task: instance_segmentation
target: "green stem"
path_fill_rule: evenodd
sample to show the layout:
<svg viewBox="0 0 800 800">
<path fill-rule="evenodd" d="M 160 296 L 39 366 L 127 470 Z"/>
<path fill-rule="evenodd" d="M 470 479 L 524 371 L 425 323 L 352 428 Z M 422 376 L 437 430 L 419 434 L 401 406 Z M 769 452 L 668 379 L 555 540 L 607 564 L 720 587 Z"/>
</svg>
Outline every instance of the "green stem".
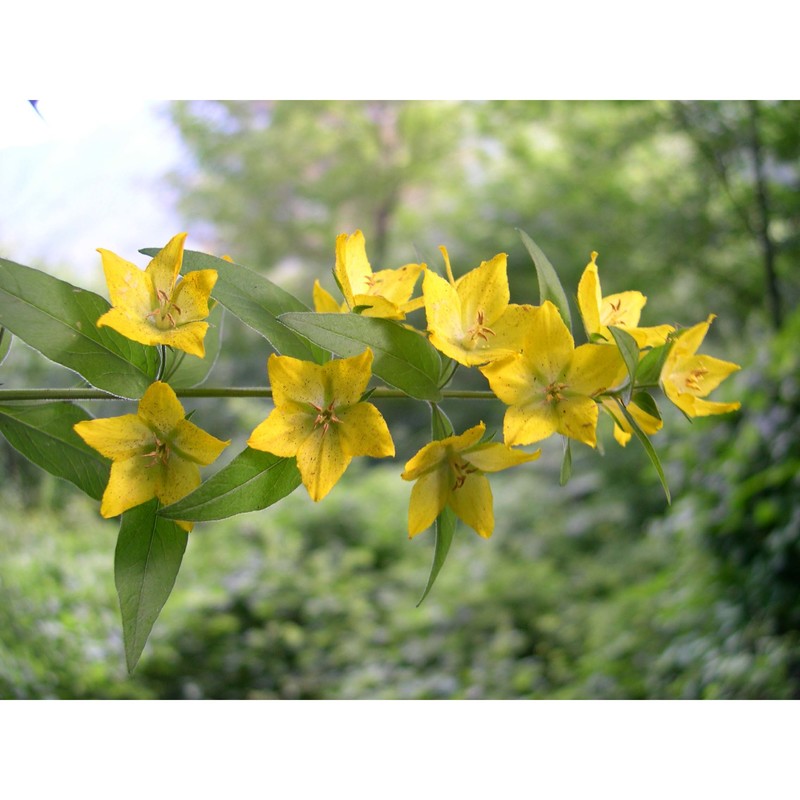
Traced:
<svg viewBox="0 0 800 800">
<path fill-rule="evenodd" d="M 70 389 L 40 388 L 42 389 L 0 390 L 0 403 L 8 401 L 52 400 L 116 400 L 125 399 L 97 389 Z M 272 397 L 272 389 L 268 387 L 204 387 L 196 388 L 175 389 L 177 397 L 190 398 L 253 398 Z M 442 399 L 454 399 L 493 400 L 497 397 L 493 392 L 486 390 L 442 390 Z M 386 399 L 413 399 L 400 390 L 379 387 L 372 393 L 371 398 Z"/>
</svg>

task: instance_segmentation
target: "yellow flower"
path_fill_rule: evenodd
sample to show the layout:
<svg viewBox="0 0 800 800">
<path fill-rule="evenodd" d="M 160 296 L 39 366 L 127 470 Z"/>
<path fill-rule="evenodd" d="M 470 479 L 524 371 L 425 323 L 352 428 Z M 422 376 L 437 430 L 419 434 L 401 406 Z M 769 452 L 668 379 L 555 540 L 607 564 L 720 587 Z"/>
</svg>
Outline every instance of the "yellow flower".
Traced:
<svg viewBox="0 0 800 800">
<path fill-rule="evenodd" d="M 216 270 L 198 270 L 178 280 L 181 267 L 186 233 L 174 237 L 151 261 L 144 271 L 108 250 L 99 249 L 108 286 L 112 308 L 97 320 L 98 327 L 109 326 L 131 340 L 147 345 L 167 345 L 202 358 L 205 354 L 203 341 L 209 324 L 203 321 L 209 314 L 208 300 L 217 279 Z"/>
<path fill-rule="evenodd" d="M 327 495 L 345 471 L 354 456 L 386 457 L 395 455 L 394 445 L 383 417 L 375 406 L 361 400 L 371 376 L 372 351 L 368 349 L 359 356 L 333 360 L 320 365 L 286 356 L 271 355 L 268 362 L 268 371 L 275 407 L 267 419 L 255 428 L 248 442 L 250 447 L 282 457 L 296 457 L 302 480 L 313 500 L 318 501 Z"/>
<path fill-rule="evenodd" d="M 534 460 L 539 457 L 540 451 L 530 454 L 515 450 L 501 443 L 480 442 L 486 426 L 482 422 L 462 434 L 429 443 L 407 462 L 401 477 L 408 481 L 416 481 L 411 493 L 408 522 L 409 538 L 414 537 L 429 527 L 448 504 L 458 517 L 484 538 L 490 538 L 494 528 L 493 501 L 490 484 L 484 473 L 491 473 Z"/>
<path fill-rule="evenodd" d="M 554 305 L 548 300 L 543 305 L 532 310 L 520 353 L 480 368 L 498 398 L 508 406 L 504 419 L 504 438 L 507 445 L 524 445 L 542 440 L 557 432 L 594 447 L 596 443 L 596 427 L 598 416 L 597 396 L 619 384 L 627 373 L 617 347 L 603 344 L 585 344 L 576 349 L 572 337 Z"/>
<path fill-rule="evenodd" d="M 641 312 L 648 299 L 639 291 L 629 291 L 602 297 L 596 260 L 598 253 L 592 251 L 590 262 L 586 267 L 578 286 L 578 304 L 587 334 L 590 338 L 594 335 L 598 335 L 610 342 L 614 341 L 608 326 L 624 328 L 636 341 L 640 348 L 658 346 L 665 343 L 668 335 L 675 329 L 669 325 L 638 328 Z"/>
<path fill-rule="evenodd" d="M 660 375 L 660 383 L 667 397 L 688 416 L 693 417 L 726 413 L 740 408 L 740 402 L 717 402 L 702 400 L 730 374 L 740 369 L 739 365 L 704 355 L 694 355 L 704 339 L 715 315 L 711 314 L 706 322 L 700 323 L 682 332 L 673 345 L 667 356 Z"/>
<path fill-rule="evenodd" d="M 633 430 L 630 424 L 621 412 L 617 403 L 613 398 L 601 398 L 601 405 L 608 411 L 614 422 L 613 436 L 620 446 L 625 447 L 633 434 Z M 626 408 L 643 432 L 650 436 L 662 429 L 663 423 L 661 419 L 650 414 L 634 402 L 627 404 Z"/>
<path fill-rule="evenodd" d="M 423 264 L 408 264 L 397 269 L 386 269 L 374 273 L 367 258 L 363 233 L 359 229 L 351 235 L 341 234 L 336 239 L 336 259 L 334 271 L 344 296 L 347 308 L 351 309 L 361 306 L 368 306 L 361 313 L 365 316 L 381 317 L 391 319 L 403 319 L 406 314 L 422 306 L 422 299 L 410 300 L 419 276 L 427 267 Z M 325 291 L 334 305 L 335 300 Z M 337 308 L 328 308 L 333 312 Z"/>
<path fill-rule="evenodd" d="M 430 341 L 441 352 L 465 366 L 473 366 L 487 363 L 518 351 L 523 330 L 530 322 L 531 306 L 509 304 L 510 297 L 507 274 L 507 255 L 502 253 L 478 266 L 458 279 L 454 280 L 447 250 L 443 245 L 440 249 L 445 259 L 448 281 L 427 270 L 423 282 L 423 294 Z"/>
<path fill-rule="evenodd" d="M 315 280 L 313 291 L 313 296 L 314 308 L 317 313 L 349 313 L 349 308 L 346 302 L 339 304 L 334 297 L 321 286 L 319 280 Z"/>
<path fill-rule="evenodd" d="M 185 411 L 168 383 L 156 382 L 149 387 L 139 402 L 137 413 L 111 418 L 88 420 L 75 424 L 74 429 L 88 445 L 113 461 L 109 481 L 101 502 L 101 515 L 107 518 L 116 516 L 155 497 L 165 506 L 175 502 L 197 487 L 201 482 L 198 465 L 210 465 L 230 442 L 217 439 L 185 419 Z M 193 524 L 189 522 L 178 522 L 185 530 L 190 531 Z"/>
</svg>

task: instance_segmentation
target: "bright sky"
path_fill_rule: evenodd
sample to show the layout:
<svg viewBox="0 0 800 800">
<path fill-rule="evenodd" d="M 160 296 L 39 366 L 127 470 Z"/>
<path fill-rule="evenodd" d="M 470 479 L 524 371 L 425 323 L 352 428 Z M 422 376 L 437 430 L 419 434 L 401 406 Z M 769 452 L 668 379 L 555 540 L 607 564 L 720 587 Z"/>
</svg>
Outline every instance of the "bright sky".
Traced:
<svg viewBox="0 0 800 800">
<path fill-rule="evenodd" d="M 181 161 L 181 144 L 166 116 L 165 103 L 136 100 L 42 100 L 38 102 L 39 116 L 26 99 L 0 101 L 0 256 L 42 269 L 65 279 L 81 281 L 88 289 L 104 286 L 96 247 L 105 247 L 142 266 L 147 260 L 136 252 L 145 246 L 160 246 L 183 228 L 174 208 L 174 197 L 163 177 Z"/>
</svg>

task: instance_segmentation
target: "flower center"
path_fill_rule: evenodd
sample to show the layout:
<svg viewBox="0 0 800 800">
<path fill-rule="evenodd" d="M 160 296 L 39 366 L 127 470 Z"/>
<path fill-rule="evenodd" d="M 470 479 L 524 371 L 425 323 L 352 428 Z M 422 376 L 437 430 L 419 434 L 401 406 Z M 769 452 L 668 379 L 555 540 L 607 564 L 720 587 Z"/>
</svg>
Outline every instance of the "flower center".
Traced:
<svg viewBox="0 0 800 800">
<path fill-rule="evenodd" d="M 338 423 L 342 421 L 336 416 L 334 408 L 335 404 L 335 399 L 328 406 L 324 408 L 315 404 L 311 404 L 317 412 L 317 415 L 314 422 L 314 426 L 317 427 L 321 425 L 323 429 L 323 435 L 326 433 L 332 423 Z"/>
<path fill-rule="evenodd" d="M 560 402 L 563 398 L 562 392 L 567 388 L 567 384 L 560 382 L 553 382 L 546 387 L 545 394 L 545 398 L 546 402 L 553 404 Z"/>
<path fill-rule="evenodd" d="M 176 327 L 176 322 L 171 310 L 175 310 L 179 315 L 182 311 L 167 294 L 162 290 L 158 288 L 157 295 L 159 304 L 157 308 L 150 312 L 147 316 L 148 319 L 153 319 L 154 323 L 159 330 L 165 330 Z"/>
<path fill-rule="evenodd" d="M 451 461 L 451 466 L 455 475 L 455 482 L 452 488 L 454 492 L 463 486 L 469 474 L 477 472 L 477 468 L 467 462 L 456 460 Z"/>
<path fill-rule="evenodd" d="M 692 370 L 685 376 L 684 383 L 687 388 L 692 391 L 700 391 L 704 377 L 708 374 L 708 370 L 700 367 Z"/>
<path fill-rule="evenodd" d="M 467 330 L 467 336 L 473 345 L 477 344 L 477 340 L 480 339 L 487 342 L 489 337 L 496 335 L 494 331 L 484 324 L 485 315 L 483 309 L 477 311 L 475 322 L 472 327 Z"/>
<path fill-rule="evenodd" d="M 154 438 L 155 446 L 154 451 L 144 454 L 144 457 L 149 457 L 153 460 L 147 466 L 152 467 L 158 464 L 166 465 L 170 454 L 170 447 L 168 442 L 162 441 L 156 435 Z"/>
</svg>

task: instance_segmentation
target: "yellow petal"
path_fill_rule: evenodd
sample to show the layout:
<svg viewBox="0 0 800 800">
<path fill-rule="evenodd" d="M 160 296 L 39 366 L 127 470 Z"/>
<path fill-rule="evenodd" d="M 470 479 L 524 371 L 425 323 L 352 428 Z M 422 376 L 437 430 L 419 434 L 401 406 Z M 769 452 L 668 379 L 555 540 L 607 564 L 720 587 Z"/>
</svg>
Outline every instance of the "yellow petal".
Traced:
<svg viewBox="0 0 800 800">
<path fill-rule="evenodd" d="M 597 257 L 597 252 L 592 252 L 590 261 L 587 265 L 578 284 L 577 297 L 580 312 L 587 335 L 599 333 L 601 328 L 600 317 L 600 311 L 602 300 L 598 271 L 595 261 Z"/>
<path fill-rule="evenodd" d="M 357 294 L 367 294 L 369 287 L 369 279 L 372 275 L 372 270 L 366 255 L 364 235 L 360 230 L 356 230 L 352 235 L 342 234 L 337 237 L 336 244 L 336 259 L 334 271 L 347 303 L 350 308 L 356 305 L 354 297 Z"/>
<path fill-rule="evenodd" d="M 677 407 L 684 411 L 689 417 L 696 417 L 714 415 L 727 413 L 738 410 L 741 406 L 740 402 L 719 402 L 709 401 L 687 394 L 682 394 L 675 397 L 670 397 Z"/>
<path fill-rule="evenodd" d="M 310 436 L 314 429 L 314 415 L 308 413 L 296 404 L 289 403 L 279 408 L 275 408 L 266 419 L 255 428 L 247 442 L 248 446 L 254 449 L 272 453 L 280 457 L 294 457 L 305 440 Z"/>
<path fill-rule="evenodd" d="M 431 271 L 426 271 L 423 281 L 423 293 L 427 324 L 432 344 L 443 353 L 457 360 L 462 357 L 463 349 L 460 343 L 465 333 L 462 326 L 460 298 L 452 285 Z"/>
<path fill-rule="evenodd" d="M 480 311 L 489 328 L 498 319 L 508 306 L 510 296 L 507 275 L 507 255 L 501 252 L 489 261 L 484 261 L 476 268 L 467 273 L 458 281 L 457 290 L 461 305 L 462 325 L 465 330 L 471 326 Z"/>
<path fill-rule="evenodd" d="M 642 310 L 648 299 L 639 291 L 626 291 L 621 293 L 610 295 L 602 299 L 600 314 L 601 326 L 615 326 L 627 328 L 632 328 L 638 325 Z"/>
<path fill-rule="evenodd" d="M 368 347 L 364 352 L 357 356 L 329 361 L 322 367 L 325 390 L 325 406 L 334 401 L 336 407 L 353 405 L 357 403 L 365 392 L 371 376 L 371 367 L 373 360 L 373 353 Z"/>
<path fill-rule="evenodd" d="M 312 499 L 316 502 L 324 498 L 330 491 L 345 471 L 351 460 L 350 456 L 344 453 L 336 426 L 332 425 L 326 430 L 321 426 L 317 426 L 301 445 L 297 453 L 297 464 L 302 480 Z"/>
<path fill-rule="evenodd" d="M 558 420 L 553 404 L 541 402 L 525 406 L 512 406 L 507 409 L 504 418 L 504 441 L 508 446 L 532 444 L 547 438 L 557 431 Z"/>
<path fill-rule="evenodd" d="M 590 396 L 615 387 L 624 381 L 627 372 L 618 348 L 614 345 L 596 344 L 586 344 L 578 347 L 574 352 L 569 368 L 564 377 L 564 381 L 568 386 L 570 391 L 583 395 Z"/>
<path fill-rule="evenodd" d="M 133 317 L 144 318 L 158 305 L 154 289 L 150 276 L 130 262 L 125 260 L 108 250 L 97 249 L 101 255 L 103 267 L 110 297 L 111 305 L 124 310 L 126 314 Z"/>
<path fill-rule="evenodd" d="M 223 441 L 213 436 L 187 420 L 182 418 L 173 430 L 170 439 L 171 446 L 181 457 L 202 465 L 208 465 L 217 459 L 223 450 L 230 444 L 230 440 Z"/>
<path fill-rule="evenodd" d="M 500 443 L 485 443 L 463 454 L 464 459 L 484 473 L 492 473 L 535 460 L 542 454 L 540 450 L 530 454 L 519 450 L 515 450 L 508 446 Z"/>
<path fill-rule="evenodd" d="M 333 296 L 322 287 L 318 280 L 315 280 L 313 291 L 313 300 L 316 313 L 339 313 L 343 310 Z M 345 305 L 345 311 L 347 310 Z"/>
<path fill-rule="evenodd" d="M 353 308 L 360 308 L 360 313 L 362 316 L 382 318 L 387 319 L 404 319 L 405 313 L 395 304 L 383 297 L 370 294 L 355 294 L 353 301 Z"/>
<path fill-rule="evenodd" d="M 280 406 L 289 402 L 304 403 L 321 408 L 327 405 L 324 386 L 322 366 L 306 361 L 287 356 L 278 356 L 271 353 L 267 365 L 270 384 L 272 388 L 275 405 Z"/>
<path fill-rule="evenodd" d="M 674 327 L 667 324 L 640 328 L 630 328 L 626 330 L 635 340 L 640 349 L 648 347 L 656 347 L 665 344 L 669 335 L 675 331 Z"/>
<path fill-rule="evenodd" d="M 191 461 L 178 457 L 175 453 L 171 453 L 160 471 L 159 478 L 156 483 L 156 495 L 163 505 L 168 505 L 182 499 L 200 485 L 201 481 L 198 465 Z"/>
<path fill-rule="evenodd" d="M 401 306 L 409 301 L 419 276 L 426 267 L 422 264 L 407 264 L 399 268 L 381 270 L 374 273 L 371 279 L 371 286 L 368 293 L 381 296 L 397 306 Z"/>
<path fill-rule="evenodd" d="M 568 397 L 556 403 L 556 411 L 558 420 L 557 427 L 559 433 L 582 442 L 592 447 L 596 447 L 596 430 L 599 413 L 597 404 L 588 397 Z"/>
<path fill-rule="evenodd" d="M 531 311 L 531 323 L 523 347 L 523 354 L 530 367 L 533 374 L 539 376 L 544 383 L 548 384 L 560 378 L 571 359 L 574 349 L 574 341 L 567 327 L 563 321 L 555 305 L 549 301 L 545 301 L 541 306 Z"/>
<path fill-rule="evenodd" d="M 154 382 L 146 391 L 139 402 L 137 415 L 158 434 L 160 438 L 167 439 L 173 430 L 185 416 L 185 412 L 180 402 L 172 389 L 168 384 L 161 382 Z"/>
<path fill-rule="evenodd" d="M 389 430 L 383 417 L 374 405 L 363 402 L 337 412 L 340 421 L 337 425 L 343 449 L 346 454 L 350 456 L 390 457 L 395 455 L 395 449 Z"/>
<path fill-rule="evenodd" d="M 528 358 L 523 355 L 517 355 L 498 360 L 480 368 L 481 373 L 486 377 L 493 392 L 505 404 L 511 406 L 522 406 L 543 400 L 547 384 L 543 382 L 539 375 L 533 372 Z"/>
<path fill-rule="evenodd" d="M 183 277 L 175 288 L 172 298 L 173 304 L 172 313 L 178 326 L 191 322 L 203 320 L 209 315 L 208 299 L 219 275 L 216 270 L 208 269 L 195 271 Z"/>
<path fill-rule="evenodd" d="M 129 458 L 133 455 L 147 452 L 154 447 L 154 436 L 150 428 L 134 413 L 117 417 L 82 421 L 74 425 L 74 429 L 88 445 L 106 457 L 116 460 Z"/>
<path fill-rule="evenodd" d="M 102 499 L 100 513 L 105 518 L 114 517 L 155 497 L 157 483 L 162 465 L 157 462 L 154 466 L 151 458 L 140 455 L 112 463 L 109 481 Z"/>
<path fill-rule="evenodd" d="M 147 319 L 146 315 L 136 316 L 131 316 L 126 309 L 119 307 L 114 307 L 101 316 L 96 322 L 97 328 L 106 326 L 111 328 L 132 341 L 151 346 L 161 344 L 164 332 L 159 330 Z"/>
<path fill-rule="evenodd" d="M 424 474 L 437 468 L 446 461 L 447 452 L 446 447 L 441 441 L 433 441 L 422 447 L 406 464 L 404 470 L 401 474 L 401 478 L 408 481 L 415 480 Z"/>
<path fill-rule="evenodd" d="M 468 475 L 462 486 L 450 492 L 449 503 L 459 518 L 470 527 L 474 529 L 482 538 L 489 538 L 492 534 L 494 525 L 492 493 L 488 479 L 480 474 L 474 473 Z"/>
<path fill-rule="evenodd" d="M 195 321 L 186 323 L 174 328 L 158 331 L 155 337 L 158 340 L 154 343 L 170 346 L 201 358 L 205 358 L 204 339 L 209 326 L 206 322 Z"/>
<path fill-rule="evenodd" d="M 438 468 L 423 475 L 417 480 L 412 489 L 409 506 L 408 524 L 409 538 L 412 538 L 427 529 L 435 520 L 446 504 L 453 479 L 448 465 L 444 464 Z"/>
<path fill-rule="evenodd" d="M 165 247 L 160 250 L 147 266 L 146 272 L 152 281 L 156 294 L 161 291 L 169 298 L 172 294 L 174 285 L 181 268 L 185 241 L 188 234 L 182 233 L 172 238 Z"/>
</svg>

